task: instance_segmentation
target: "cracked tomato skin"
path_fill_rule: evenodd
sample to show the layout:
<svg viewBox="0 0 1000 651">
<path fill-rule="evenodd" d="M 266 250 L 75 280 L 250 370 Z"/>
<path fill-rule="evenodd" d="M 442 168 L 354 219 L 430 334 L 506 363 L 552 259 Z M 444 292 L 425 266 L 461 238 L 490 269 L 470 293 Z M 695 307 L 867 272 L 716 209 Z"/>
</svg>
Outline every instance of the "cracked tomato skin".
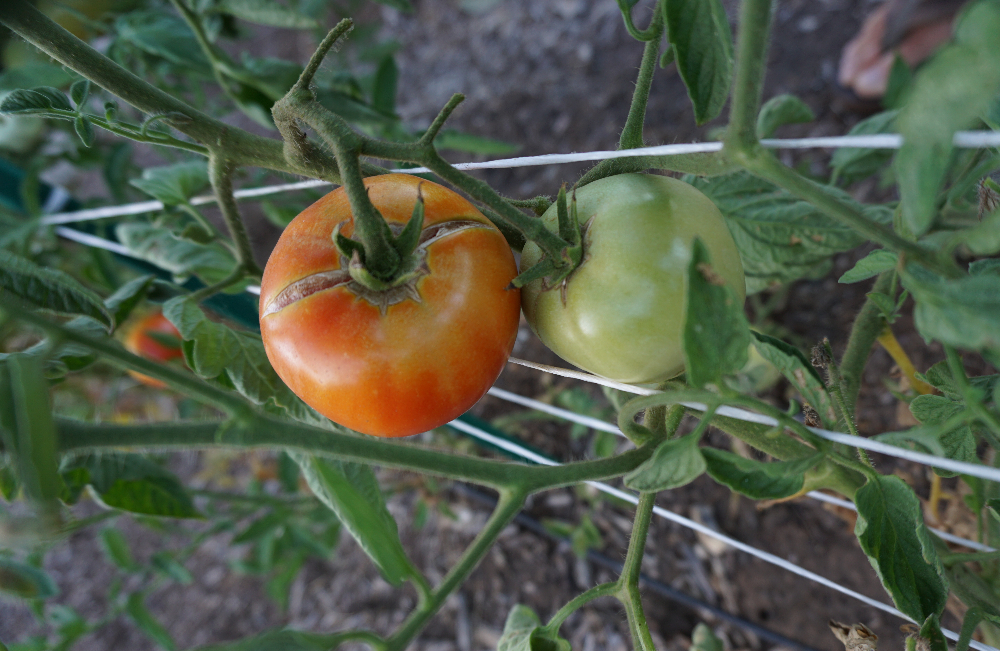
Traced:
<svg viewBox="0 0 1000 651">
<path fill-rule="evenodd" d="M 522 307 L 529 324 L 545 345 L 566 361 L 605 378 L 628 383 L 660 382 L 680 374 L 684 366 L 683 343 L 685 276 L 693 239 L 698 236 L 708 248 L 713 268 L 735 292 L 742 304 L 746 292 L 741 258 L 720 211 L 704 194 L 682 181 L 662 176 L 642 174 L 623 174 L 598 180 L 576 190 L 578 218 L 584 230 L 584 262 L 571 274 L 565 287 L 565 302 L 560 288 L 545 290 L 539 280 L 522 287 Z M 521 265 L 525 270 L 542 258 L 540 249 L 529 241 L 522 252 Z M 541 217 L 550 230 L 557 231 L 557 216 L 555 204 Z"/>
<path fill-rule="evenodd" d="M 426 273 L 415 282 L 420 301 L 408 297 L 388 306 L 384 313 L 345 282 L 290 300 L 288 288 L 304 287 L 315 274 L 337 275 L 342 263 L 330 234 L 343 221 L 342 233 L 349 237 L 354 233 L 349 202 L 344 188 L 338 188 L 303 211 L 286 228 L 269 258 L 262 279 L 260 305 L 262 338 L 268 358 L 282 380 L 310 406 L 337 423 L 367 434 L 385 437 L 408 436 L 433 429 L 457 417 L 479 400 L 498 377 L 514 345 L 519 319 L 520 291 L 507 288 L 518 272 L 511 249 L 502 235 L 470 202 L 443 186 L 409 175 L 391 174 L 364 179 L 371 200 L 390 225 L 403 225 L 410 219 L 420 189 L 425 202 L 424 231 L 460 223 L 461 227 L 426 244 Z"/>
</svg>

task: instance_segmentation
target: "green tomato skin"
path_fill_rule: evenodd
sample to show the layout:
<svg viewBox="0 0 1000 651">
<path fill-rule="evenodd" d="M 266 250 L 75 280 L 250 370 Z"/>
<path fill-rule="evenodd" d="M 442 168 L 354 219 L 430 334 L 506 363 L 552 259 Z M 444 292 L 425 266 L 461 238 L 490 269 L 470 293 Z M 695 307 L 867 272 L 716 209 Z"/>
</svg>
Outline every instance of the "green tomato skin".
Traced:
<svg viewBox="0 0 1000 651">
<path fill-rule="evenodd" d="M 592 182 L 575 192 L 579 222 L 584 225 L 584 261 L 567 280 L 564 304 L 560 287 L 545 290 L 539 280 L 522 287 L 522 309 L 530 326 L 546 346 L 565 360 L 591 373 L 621 382 L 634 383 L 662 382 L 682 372 L 684 363 L 682 340 L 684 317 L 685 275 L 693 239 L 698 236 L 709 249 L 712 267 L 736 293 L 741 303 L 745 297 L 745 281 L 740 255 L 719 210 L 705 195 L 686 183 L 667 177 L 642 174 L 624 174 Z M 522 271 L 539 261 L 543 252 L 530 241 L 522 251 Z M 550 230 L 558 232 L 555 203 L 541 218 Z"/>
</svg>

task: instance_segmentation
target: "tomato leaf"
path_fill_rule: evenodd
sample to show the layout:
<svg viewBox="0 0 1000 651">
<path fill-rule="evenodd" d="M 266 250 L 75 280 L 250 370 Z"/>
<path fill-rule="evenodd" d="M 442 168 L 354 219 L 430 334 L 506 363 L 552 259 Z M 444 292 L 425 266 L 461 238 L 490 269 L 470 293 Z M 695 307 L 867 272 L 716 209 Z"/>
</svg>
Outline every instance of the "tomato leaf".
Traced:
<svg viewBox="0 0 1000 651">
<path fill-rule="evenodd" d="M 167 166 L 146 168 L 143 172 L 141 178 L 130 180 L 131 185 L 169 206 L 184 204 L 193 196 L 207 187 L 209 183 L 207 164 L 204 160 L 193 160 Z"/>
<path fill-rule="evenodd" d="M 102 547 L 108 559 L 121 569 L 128 571 L 132 570 L 135 566 L 135 562 L 128 544 L 123 534 L 117 528 L 111 527 L 107 527 L 102 530 L 100 535 L 101 539 Z"/>
<path fill-rule="evenodd" d="M 103 503 L 109 507 L 147 515 L 180 518 L 201 518 L 185 488 L 173 473 L 140 455 L 134 454 L 103 454 L 78 457 L 62 467 L 63 476 L 70 487 L 90 485 Z"/>
<path fill-rule="evenodd" d="M 950 164 L 953 132 L 971 126 L 990 106 L 1000 90 L 1000 38 L 1000 0 L 985 0 L 970 5 L 955 25 L 953 42 L 942 49 L 917 73 L 908 103 L 900 112 L 898 126 L 905 141 L 896 156 L 894 164 L 902 205 L 902 224 L 912 234 L 918 236 L 928 231 L 937 212 L 936 200 Z"/>
<path fill-rule="evenodd" d="M 490 155 L 502 155 L 513 154 L 520 150 L 520 145 L 466 133 L 452 129 L 442 129 L 435 138 L 434 145 L 439 150 L 451 150 Z"/>
<path fill-rule="evenodd" d="M 134 592 L 127 597 L 126 612 L 139 629 L 148 636 L 160 646 L 168 651 L 175 651 L 177 646 L 169 632 L 153 615 L 146 607 L 144 594 L 140 592 Z"/>
<path fill-rule="evenodd" d="M 257 405 L 270 405 L 300 421 L 331 427 L 330 421 L 320 416 L 299 399 L 279 378 L 268 360 L 259 336 L 234 330 L 223 324 L 209 320 L 198 305 L 183 297 L 177 297 L 164 304 L 163 313 L 177 328 L 185 342 L 184 353 L 187 364 L 198 376 L 236 390 Z"/>
<path fill-rule="evenodd" d="M 162 551 L 157 551 L 150 558 L 150 564 L 154 570 L 183 585 L 187 585 L 193 582 L 193 578 L 189 571 L 168 552 Z"/>
<path fill-rule="evenodd" d="M 88 117 L 84 115 L 78 115 L 74 120 L 74 129 L 84 146 L 89 148 L 93 145 L 96 137 L 95 131 L 93 125 Z"/>
<path fill-rule="evenodd" d="M 147 292 L 152 285 L 156 277 L 152 275 L 146 275 L 134 279 L 123 285 L 104 301 L 105 306 L 114 317 L 115 323 L 119 325 L 125 321 L 134 309 L 145 297 Z"/>
<path fill-rule="evenodd" d="M 739 493 L 756 500 L 767 499 L 779 499 L 792 496 L 801 491 L 804 485 L 806 472 L 822 460 L 823 454 L 818 454 L 802 459 L 774 462 L 763 462 L 747 459 L 739 455 L 722 450 L 707 447 L 699 449 L 707 465 L 707 472 L 713 479 Z"/>
<path fill-rule="evenodd" d="M 395 104 L 399 71 L 392 53 L 382 58 L 376 71 L 373 83 L 371 107 L 388 115 L 395 115 Z"/>
<path fill-rule="evenodd" d="M 825 383 L 811 363 L 799 349 L 776 338 L 753 331 L 754 346 L 764 359 L 771 363 L 798 391 L 807 404 L 816 410 L 825 425 L 834 425 L 837 419 L 832 400 L 826 388 Z"/>
<path fill-rule="evenodd" d="M 123 14 L 116 19 L 114 32 L 119 39 L 149 54 L 160 58 L 188 72 L 195 72 L 205 78 L 211 77 L 211 66 L 193 34 L 181 18 L 172 14 L 149 11 L 134 11 Z"/>
<path fill-rule="evenodd" d="M 716 636 L 713 630 L 703 622 L 699 622 L 693 631 L 691 637 L 692 646 L 690 647 L 690 651 L 725 651 L 725 644 L 720 638 Z"/>
<path fill-rule="evenodd" d="M 8 557 L 0 557 L 0 592 L 9 594 L 24 599 L 48 599 L 57 595 L 59 591 L 56 585 L 49 575 L 40 569 L 17 561 Z"/>
<path fill-rule="evenodd" d="M 751 337 L 749 326 L 740 301 L 731 287 L 727 286 L 711 267 L 707 247 L 697 238 L 693 241 L 692 254 L 687 271 L 685 299 L 684 352 L 688 382 L 697 388 L 709 383 L 718 383 L 724 375 L 738 371 L 746 364 Z"/>
<path fill-rule="evenodd" d="M 898 254 L 884 249 L 879 249 L 872 252 L 856 263 L 854 267 L 846 272 L 839 278 L 838 282 L 844 284 L 855 283 L 878 275 L 895 268 L 898 263 Z"/>
<path fill-rule="evenodd" d="M 522 604 L 517 604 L 512 608 L 506 620 L 503 632 L 497 646 L 497 651 L 571 651 L 571 643 L 555 634 L 551 634 L 544 630 L 538 617 L 530 607 Z"/>
<path fill-rule="evenodd" d="M 689 483 L 706 471 L 706 464 L 704 458 L 699 451 L 698 444 L 701 435 L 691 434 L 683 437 L 665 441 L 659 444 L 651 457 L 624 477 L 625 486 L 631 489 L 646 492 L 654 492 L 676 488 Z"/>
<path fill-rule="evenodd" d="M 368 467 L 360 464 L 342 463 L 306 454 L 294 453 L 293 457 L 297 461 L 310 488 L 320 501 L 330 508 L 375 564 L 388 582 L 396 586 L 416 572 L 405 553 L 400 542 L 396 523 L 387 509 L 376 479 Z"/>
<path fill-rule="evenodd" d="M 941 629 L 940 622 L 938 614 L 931 614 L 925 620 L 919 632 L 919 636 L 924 643 L 920 647 L 933 651 L 949 651 L 949 645 Z"/>
<path fill-rule="evenodd" d="M 97 355 L 88 347 L 68 341 L 64 341 L 53 344 L 52 340 L 46 339 L 16 354 L 26 355 L 42 359 L 45 377 L 51 379 L 63 377 L 67 372 L 80 370 L 90 365 L 97 359 Z M 107 336 L 107 330 L 103 325 L 88 317 L 77 317 L 63 324 L 64 327 L 98 339 Z M 12 354 L 0 353 L 0 363 Z"/>
<path fill-rule="evenodd" d="M 815 120 L 815 114 L 809 106 L 796 96 L 788 94 L 782 94 L 768 100 L 761 108 L 757 121 L 757 134 L 760 139 L 771 138 L 779 127 L 786 124 L 799 123 L 806 123 Z"/>
<path fill-rule="evenodd" d="M 7 292 L 33 304 L 38 307 L 59 313 L 83 315 L 88 316 L 102 323 L 110 330 L 114 324 L 113 318 L 106 308 L 102 299 L 95 293 L 64 272 L 54 269 L 42 267 L 25 258 L 0 249 L 0 298 Z"/>
<path fill-rule="evenodd" d="M 72 112 L 73 108 L 63 92 L 55 88 L 42 86 L 30 89 L 17 89 L 5 96 L 0 103 L 0 114 L 14 115 L 19 114 L 47 114 L 53 111 L 61 111 Z"/>
<path fill-rule="evenodd" d="M 842 180 L 848 183 L 871 176 L 885 165 L 892 157 L 892 150 L 884 149 L 856 148 L 845 148 L 837 148 L 831 157 L 830 165 L 833 170 L 834 178 Z M 894 123 L 898 114 L 897 110 L 891 110 L 876 114 L 859 122 L 848 132 L 848 136 L 891 133 L 894 129 Z"/>
<path fill-rule="evenodd" d="M 226 278 L 235 266 L 235 260 L 231 252 L 220 243 L 201 244 L 180 237 L 170 229 L 142 223 L 122 223 L 117 226 L 116 233 L 120 241 L 138 257 L 164 269 L 178 276 L 195 275 L 210 284 Z"/>
<path fill-rule="evenodd" d="M 851 229 L 838 224 L 807 202 L 801 201 L 773 185 L 743 172 L 708 178 L 688 176 L 683 179 L 711 198 L 724 216 L 743 261 L 748 293 L 759 292 L 775 284 L 825 274 L 829 267 L 829 259 L 837 253 L 855 248 L 866 240 Z M 870 218 L 883 223 L 891 223 L 891 212 L 879 206 L 862 207 L 851 200 L 847 194 L 826 186 L 827 191 L 837 192 L 843 200 L 852 202 Z"/>
<path fill-rule="evenodd" d="M 922 395 L 916 397 L 910 404 L 911 413 L 920 422 L 927 425 L 940 425 L 952 417 L 964 411 L 964 405 L 945 396 L 927 395 Z M 976 439 L 969 425 L 963 425 L 948 432 L 943 433 L 938 437 L 942 448 L 941 452 L 946 458 L 972 463 L 978 463 Z M 943 477 L 955 477 L 958 473 L 937 468 L 933 468 L 934 472 Z"/>
<path fill-rule="evenodd" d="M 218 0 L 215 6 L 216 10 L 223 13 L 228 13 L 247 22 L 275 27 L 297 29 L 311 29 L 319 27 L 317 21 L 313 18 L 300 13 L 273 0 Z"/>
<path fill-rule="evenodd" d="M 732 78 L 734 57 L 732 32 L 721 0 L 667 0 L 664 4 L 666 22 L 671 46 L 675 53 L 678 70 L 693 104 L 696 122 L 700 125 L 718 116 L 729 95 Z"/>
<path fill-rule="evenodd" d="M 919 501 L 910 488 L 899 477 L 878 475 L 873 477 L 855 494 L 858 516 L 855 532 L 861 546 L 897 608 L 915 620 L 921 622 L 943 610 L 947 597 L 948 589 L 942 564 L 925 523 Z"/>
<path fill-rule="evenodd" d="M 903 285 L 912 295 L 916 303 L 914 314 L 916 327 L 926 341 L 936 340 L 948 345 L 968 350 L 1000 352 L 1000 329 L 996 328 L 1000 320 L 1000 275 L 988 274 L 972 275 L 952 280 L 940 277 L 918 265 L 907 265 L 901 276 Z"/>
</svg>

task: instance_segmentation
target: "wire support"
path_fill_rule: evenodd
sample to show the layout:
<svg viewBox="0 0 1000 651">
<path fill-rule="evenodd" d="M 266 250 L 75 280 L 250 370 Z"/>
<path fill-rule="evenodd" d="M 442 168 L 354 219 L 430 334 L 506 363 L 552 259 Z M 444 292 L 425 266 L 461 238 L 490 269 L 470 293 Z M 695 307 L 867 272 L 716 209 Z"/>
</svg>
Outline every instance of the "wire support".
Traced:
<svg viewBox="0 0 1000 651">
<path fill-rule="evenodd" d="M 602 420 L 550 405 L 546 403 L 494 387 L 488 391 L 488 395 L 575 423 L 581 424 L 594 429 L 615 434 L 624 438 L 624 435 L 617 426 Z M 931 530 L 944 540 L 979 551 L 991 552 L 997 549 L 982 543 L 957 536 L 939 529 L 931 528 Z M 852 502 L 816 491 L 811 491 L 806 495 L 815 500 L 845 508 L 856 512 L 856 506 Z"/>
<path fill-rule="evenodd" d="M 917 623 L 899 610 L 885 603 L 869 597 L 775 555 L 753 547 L 695 521 L 658 506 L 653 509 L 655 515 L 715 539 L 752 556 L 841 593 L 877 609 L 911 622 Z M 527 449 L 511 441 L 501 438 L 463 421 L 455 420 L 448 425 L 473 437 L 540 465 L 557 466 L 561 464 L 542 455 Z M 602 482 L 588 481 L 587 484 L 606 494 L 633 504 L 638 504 L 638 495 L 611 486 Z M 1000 650 L 973 640 L 969 645 L 978 651 L 1000 651 Z M 945 636 L 952 640 L 958 640 L 958 633 L 947 629 L 941 629 Z"/>
<path fill-rule="evenodd" d="M 521 167 L 543 166 L 579 162 L 590 162 L 618 158 L 706 153 L 721 151 L 723 145 L 720 141 L 663 145 L 623 150 L 608 150 L 518 157 L 480 162 L 454 164 L 455 169 L 463 170 L 505 169 Z M 904 143 L 900 134 L 872 134 L 788 139 L 765 139 L 760 142 L 763 147 L 773 149 L 850 148 L 897 149 Z M 49 225 L 94 220 L 153 212 L 164 209 L 164 204 L 158 201 L 146 201 L 137 203 L 57 213 L 44 216 L 39 222 Z M 256 198 L 286 192 L 329 186 L 330 182 L 315 180 L 237 190 L 233 193 L 236 199 Z M 1000 132 L 986 131 L 961 131 L 954 134 L 953 145 L 960 148 L 985 148 L 1000 147 Z M 192 206 L 216 202 L 215 196 L 199 196 L 191 199 Z M 390 170 L 396 172 L 415 174 L 432 172 L 425 167 Z"/>
<path fill-rule="evenodd" d="M 817 428 L 809 427 L 808 429 L 822 438 L 832 441 L 943 469 L 970 475 L 1000 483 L 1000 469 L 958 461 L 910 450 L 870 439 Z M 544 365 L 515 358 L 510 358 L 509 362 L 561 376 L 610 387 L 640 395 L 652 395 L 660 392 L 655 389 L 611 381 L 588 373 Z M 774 418 L 734 407 L 722 406 L 715 411 L 718 415 L 773 427 L 779 426 L 779 422 Z M 678 404 L 700 412 L 708 411 L 706 405 L 693 402 L 682 402 Z"/>
</svg>

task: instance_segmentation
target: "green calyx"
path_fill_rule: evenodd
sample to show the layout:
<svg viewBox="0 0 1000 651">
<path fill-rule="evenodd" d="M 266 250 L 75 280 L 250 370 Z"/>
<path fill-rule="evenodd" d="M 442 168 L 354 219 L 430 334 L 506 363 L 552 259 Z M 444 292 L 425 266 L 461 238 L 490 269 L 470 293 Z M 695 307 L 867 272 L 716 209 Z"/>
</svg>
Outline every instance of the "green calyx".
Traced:
<svg viewBox="0 0 1000 651">
<path fill-rule="evenodd" d="M 537 280 L 541 279 L 546 288 L 562 287 L 569 277 L 584 260 L 583 229 L 579 222 L 576 203 L 575 190 L 571 202 L 567 205 L 566 189 L 564 184 L 560 189 L 557 199 L 558 235 L 568 245 L 560 250 L 558 258 L 546 255 L 535 265 L 524 271 L 511 281 L 511 287 L 519 288 Z"/>
<path fill-rule="evenodd" d="M 389 244 L 391 260 L 381 259 L 369 254 L 364 243 L 347 237 L 340 232 L 345 222 L 339 223 L 332 232 L 333 243 L 342 257 L 342 262 L 354 282 L 373 292 L 384 292 L 403 285 L 413 285 L 418 278 L 428 273 L 425 262 L 426 253 L 420 245 L 425 210 L 423 198 L 418 189 L 418 199 L 411 216 L 405 226 L 389 225 L 379 216 L 386 240 Z"/>
</svg>

